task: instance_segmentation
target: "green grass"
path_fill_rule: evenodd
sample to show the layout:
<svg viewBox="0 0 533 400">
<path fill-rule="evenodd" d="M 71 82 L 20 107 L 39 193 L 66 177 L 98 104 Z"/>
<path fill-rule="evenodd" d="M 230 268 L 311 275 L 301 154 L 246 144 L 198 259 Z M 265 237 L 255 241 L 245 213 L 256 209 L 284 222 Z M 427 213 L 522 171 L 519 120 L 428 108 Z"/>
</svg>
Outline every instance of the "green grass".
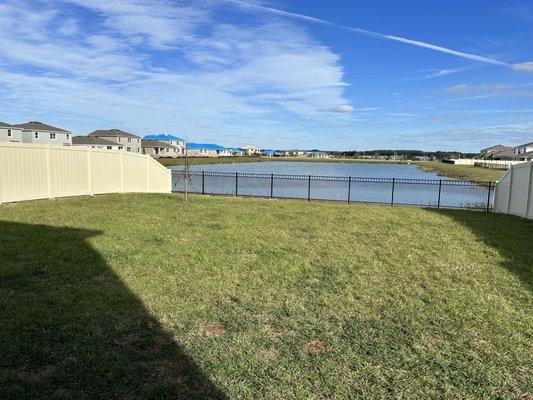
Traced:
<svg viewBox="0 0 533 400">
<path fill-rule="evenodd" d="M 504 175 L 506 171 L 492 169 L 474 166 L 464 165 L 459 165 L 444 163 L 437 161 L 432 162 L 415 162 L 421 170 L 433 171 L 443 176 L 460 179 L 483 182 L 493 181 L 494 182 L 500 179 Z"/>
<path fill-rule="evenodd" d="M 0 205 L 0 392 L 3 399 L 40 398 L 305 399 L 392 398 L 418 399 L 439 398 L 531 398 L 533 394 L 532 358 L 533 306 L 533 223 L 510 216 L 466 211 L 427 210 L 416 208 L 194 196 L 186 205 L 179 195 L 113 195 Z"/>
<path fill-rule="evenodd" d="M 243 156 L 241 157 L 226 157 L 204 158 L 196 158 L 192 157 L 188 159 L 191 165 L 198 164 L 216 164 L 237 163 L 260 162 L 274 161 L 285 162 L 322 162 L 345 163 L 405 163 L 405 161 L 372 160 L 344 158 L 333 158 L 325 159 L 301 157 L 263 157 Z M 166 166 L 185 165 L 185 159 L 183 158 L 162 158 L 157 159 L 162 165 Z"/>
</svg>

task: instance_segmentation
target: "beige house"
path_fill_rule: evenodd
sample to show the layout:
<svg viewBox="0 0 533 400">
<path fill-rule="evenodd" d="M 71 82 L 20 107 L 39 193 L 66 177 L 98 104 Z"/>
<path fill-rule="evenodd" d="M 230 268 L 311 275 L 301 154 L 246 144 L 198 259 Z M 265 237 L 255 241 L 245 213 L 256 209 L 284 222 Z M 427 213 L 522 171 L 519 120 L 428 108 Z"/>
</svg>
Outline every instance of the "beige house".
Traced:
<svg viewBox="0 0 533 400">
<path fill-rule="evenodd" d="M 72 136 L 71 132 L 54 126 L 49 125 L 36 121 L 31 121 L 26 123 L 13 125 L 16 127 L 22 129 L 22 142 L 26 143 L 59 145 L 66 146 L 72 146 Z"/>
<path fill-rule="evenodd" d="M 22 142 L 22 129 L 20 128 L 6 123 L 0 122 L 0 142 Z"/>
<path fill-rule="evenodd" d="M 159 135 L 146 135 L 142 140 L 142 146 L 145 154 L 149 154 L 157 158 L 169 157 L 174 158 L 185 156 L 185 140 L 174 135 L 164 134 Z"/>
<path fill-rule="evenodd" d="M 117 129 L 111 129 L 107 130 L 97 130 L 93 132 L 87 136 L 92 137 L 102 138 L 113 142 L 124 147 L 127 152 L 142 153 L 142 148 L 141 139 L 139 136 Z"/>
<path fill-rule="evenodd" d="M 241 148 L 245 153 L 248 156 L 256 156 L 261 155 L 261 150 L 257 147 L 250 145 L 248 145 Z"/>
<path fill-rule="evenodd" d="M 93 148 L 97 149 L 101 149 L 121 151 L 125 151 L 124 146 L 103 138 L 88 136 L 76 136 L 72 138 L 72 146 L 80 146 Z"/>
<path fill-rule="evenodd" d="M 148 154 L 155 158 L 161 158 L 170 157 L 174 158 L 179 156 L 183 153 L 181 149 L 166 142 L 157 140 L 150 140 L 142 139 L 142 147 L 144 154 Z"/>
</svg>

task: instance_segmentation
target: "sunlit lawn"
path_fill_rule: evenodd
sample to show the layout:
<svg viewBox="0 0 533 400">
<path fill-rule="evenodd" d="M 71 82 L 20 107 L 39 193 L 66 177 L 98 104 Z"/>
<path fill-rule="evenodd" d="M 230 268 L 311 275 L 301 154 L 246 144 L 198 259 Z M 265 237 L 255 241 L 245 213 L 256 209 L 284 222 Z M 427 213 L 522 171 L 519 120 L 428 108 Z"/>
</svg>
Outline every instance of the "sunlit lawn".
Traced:
<svg viewBox="0 0 533 400">
<path fill-rule="evenodd" d="M 533 223 L 507 216 L 476 212 L 294 201 L 196 197 L 184 205 L 181 195 L 113 195 L 0 205 L 0 398 L 127 398 L 336 399 L 359 398 L 532 398 L 533 268 Z"/>
</svg>

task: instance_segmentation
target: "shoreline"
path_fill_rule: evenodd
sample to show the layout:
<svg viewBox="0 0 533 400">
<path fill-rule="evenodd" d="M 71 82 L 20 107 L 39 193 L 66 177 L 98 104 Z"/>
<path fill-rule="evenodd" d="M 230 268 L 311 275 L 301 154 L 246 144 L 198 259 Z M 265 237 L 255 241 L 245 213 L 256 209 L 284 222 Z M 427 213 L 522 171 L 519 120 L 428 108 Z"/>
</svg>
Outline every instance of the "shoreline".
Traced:
<svg viewBox="0 0 533 400">
<path fill-rule="evenodd" d="M 505 171 L 465 165 L 446 164 L 439 161 L 422 161 L 400 160 L 373 160 L 338 158 L 329 158 L 325 159 L 315 158 L 287 157 L 253 157 L 245 156 L 243 157 L 192 158 L 189 158 L 189 165 L 216 164 L 231 164 L 261 162 L 303 162 L 346 163 L 375 164 L 409 164 L 414 165 L 422 171 L 434 172 L 440 176 L 456 179 L 482 182 L 495 181 L 499 180 L 504 175 Z M 170 159 L 165 158 L 156 160 L 166 167 L 184 165 L 184 158 L 180 158 Z"/>
</svg>

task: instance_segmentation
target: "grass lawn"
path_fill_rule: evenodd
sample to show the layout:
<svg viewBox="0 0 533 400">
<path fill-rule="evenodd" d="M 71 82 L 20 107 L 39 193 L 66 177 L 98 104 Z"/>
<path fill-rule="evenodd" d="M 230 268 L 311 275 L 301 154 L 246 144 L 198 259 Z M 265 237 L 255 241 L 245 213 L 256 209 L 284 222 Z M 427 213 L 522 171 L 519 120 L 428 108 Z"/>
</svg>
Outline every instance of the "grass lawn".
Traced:
<svg viewBox="0 0 533 400">
<path fill-rule="evenodd" d="M 440 175 L 458 179 L 465 179 L 475 181 L 481 181 L 485 182 L 492 181 L 494 182 L 498 180 L 504 175 L 506 171 L 466 165 L 461 165 L 449 164 L 435 161 L 433 162 L 416 162 L 419 168 L 423 170 L 434 171 Z"/>
<path fill-rule="evenodd" d="M 532 398 L 533 274 L 533 223 L 510 216 L 464 211 L 427 210 L 416 208 L 195 196 L 185 205 L 179 195 L 142 195 L 138 194 L 71 198 L 0 206 L 0 394 L 1 399 L 70 398 L 266 399 L 431 398 Z"/>
</svg>

